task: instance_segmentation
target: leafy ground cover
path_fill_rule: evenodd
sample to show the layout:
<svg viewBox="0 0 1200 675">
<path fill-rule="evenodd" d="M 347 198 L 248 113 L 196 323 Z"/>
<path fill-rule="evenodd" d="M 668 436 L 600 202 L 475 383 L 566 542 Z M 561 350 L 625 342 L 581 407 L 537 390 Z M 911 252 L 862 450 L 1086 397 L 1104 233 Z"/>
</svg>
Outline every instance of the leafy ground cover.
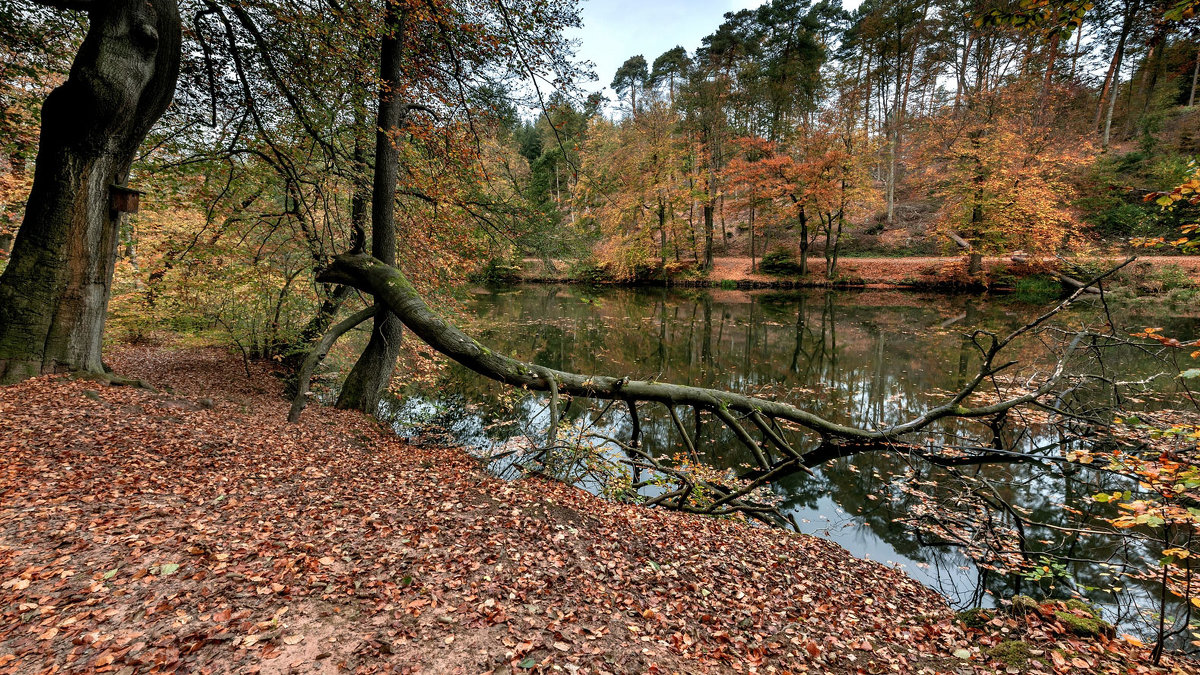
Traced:
<svg viewBox="0 0 1200 675">
<path fill-rule="evenodd" d="M 569 673 L 686 672 L 1146 672 L 1145 649 L 1127 640 L 1079 636 L 1058 615 L 1082 610 L 1050 606 L 1023 614 L 978 614 L 961 623 L 936 594 L 883 564 L 853 558 L 832 542 L 748 525 L 606 502 L 574 488 L 534 478 L 510 483 L 490 476 L 460 449 L 407 444 L 360 414 L 310 407 L 300 425 L 288 425 L 279 383 L 260 366 L 247 378 L 240 362 L 213 348 L 123 347 L 110 356 L 116 371 L 155 383 L 159 392 L 46 376 L 0 390 L 0 673 L 336 672 Z M 1166 669 L 1189 673 L 1193 666 L 1167 657 Z"/>
</svg>

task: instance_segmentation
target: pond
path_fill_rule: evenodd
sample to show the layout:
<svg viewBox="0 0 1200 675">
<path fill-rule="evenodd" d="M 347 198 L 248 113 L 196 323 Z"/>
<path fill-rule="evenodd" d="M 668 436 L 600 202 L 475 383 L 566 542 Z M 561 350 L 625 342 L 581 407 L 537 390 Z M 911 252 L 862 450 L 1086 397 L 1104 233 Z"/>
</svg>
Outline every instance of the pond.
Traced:
<svg viewBox="0 0 1200 675">
<path fill-rule="evenodd" d="M 551 368 L 714 387 L 777 397 L 834 420 L 870 428 L 893 424 L 943 400 L 976 372 L 979 350 L 963 335 L 971 329 L 1012 330 L 1055 303 L 1054 299 L 927 294 L 899 291 L 828 291 L 748 292 L 732 290 L 604 289 L 564 286 L 531 285 L 470 290 L 461 300 L 457 318 L 465 330 L 495 350 Z M 1074 534 L 1069 542 L 1054 528 L 1072 525 L 1071 509 L 1097 509 L 1085 496 L 1110 487 L 1111 480 L 1095 472 L 1067 472 L 1021 464 L 964 468 L 953 482 L 945 471 L 894 453 L 872 453 L 826 463 L 812 476 L 797 473 L 773 484 L 783 512 L 792 515 L 803 531 L 833 540 L 857 556 L 893 565 L 943 594 L 958 608 L 994 605 L 995 599 L 1047 583 L 995 572 L 977 553 L 913 525 L 914 505 L 947 496 L 938 491 L 970 472 L 987 477 L 1003 498 L 1051 529 L 1025 535 L 1080 561 L 1070 565 L 1075 587 L 1105 607 L 1110 617 L 1131 625 L 1147 600 L 1131 593 L 1109 594 L 1121 556 L 1139 555 L 1102 539 Z M 385 402 L 385 413 L 402 436 L 460 443 L 485 456 L 522 438 L 543 433 L 549 419 L 544 397 L 511 390 L 452 363 L 423 381 L 403 386 L 399 396 Z M 678 452 L 682 442 L 661 406 L 643 413 L 644 447 L 659 455 Z M 1178 335 L 1196 334 L 1198 326 L 1154 304 L 1142 304 L 1121 313 L 1128 327 L 1162 326 Z M 748 461 L 745 451 L 731 438 L 706 438 L 704 461 L 718 467 L 736 467 Z M 1162 366 L 1149 356 L 1135 352 L 1122 359 L 1122 370 L 1151 374 Z M 602 423 L 607 434 L 628 437 L 630 420 L 623 411 Z M 563 415 L 569 421 L 586 421 L 597 410 L 578 400 Z M 1066 321 L 1095 320 L 1103 309 L 1089 303 L 1072 310 Z M 1046 445 L 1045 430 L 1035 430 L 1014 439 L 1014 446 Z M 910 489 L 915 481 L 933 485 L 921 495 Z M 503 474 L 508 464 L 493 467 Z"/>
</svg>

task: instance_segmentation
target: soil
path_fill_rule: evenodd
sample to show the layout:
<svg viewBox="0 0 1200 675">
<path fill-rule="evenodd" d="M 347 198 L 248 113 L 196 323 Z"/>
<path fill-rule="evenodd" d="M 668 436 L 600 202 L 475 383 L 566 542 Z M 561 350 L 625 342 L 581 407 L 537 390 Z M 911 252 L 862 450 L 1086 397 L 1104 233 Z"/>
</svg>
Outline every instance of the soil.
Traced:
<svg viewBox="0 0 1200 675">
<path fill-rule="evenodd" d="M 0 389 L 0 673 L 365 673 L 904 672 L 1005 672 L 986 650 L 1004 640 L 1025 639 L 1042 659 L 1029 672 L 1127 672 L 1147 651 L 1126 641 L 1072 637 L 1053 621 L 999 616 L 979 629 L 961 625 L 939 595 L 888 566 L 855 558 L 830 541 L 746 524 L 610 502 L 565 485 L 532 478 L 513 482 L 492 477 L 459 448 L 408 445 L 373 420 L 356 413 L 309 406 L 299 424 L 289 425 L 281 385 L 266 366 L 253 364 L 248 378 L 239 360 L 220 349 L 164 345 L 116 348 L 108 362 L 121 374 L 151 382 L 158 391 L 49 376 Z M 1179 673 L 1189 664 L 1167 659 Z"/>
</svg>

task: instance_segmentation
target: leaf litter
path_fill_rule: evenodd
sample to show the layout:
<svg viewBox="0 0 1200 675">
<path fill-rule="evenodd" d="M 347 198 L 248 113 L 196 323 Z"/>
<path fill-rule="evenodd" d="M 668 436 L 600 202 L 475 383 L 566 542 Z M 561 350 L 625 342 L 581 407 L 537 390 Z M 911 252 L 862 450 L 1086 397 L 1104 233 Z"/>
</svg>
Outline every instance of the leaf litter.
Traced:
<svg viewBox="0 0 1200 675">
<path fill-rule="evenodd" d="M 609 502 L 569 486 L 534 478 L 513 482 L 491 476 L 460 448 L 409 445 L 376 422 L 357 413 L 310 406 L 299 425 L 288 425 L 279 381 L 261 366 L 248 381 L 240 363 L 219 349 L 125 346 L 110 355 L 115 370 L 156 384 L 164 393 L 44 376 L 0 391 L 0 673 L 104 672 L 165 673 L 435 672 L 440 673 L 770 673 L 1011 672 L 1013 667 L 989 660 L 985 649 L 1001 640 L 1026 639 L 1044 658 L 1031 660 L 1028 672 L 1146 673 L 1144 645 L 1102 637 L 1085 641 L 1039 618 L 997 618 L 982 630 L 965 628 L 936 593 L 886 565 L 855 558 L 830 541 L 745 524 Z M 1166 671 L 1193 672 L 1188 664 L 1168 657 Z"/>
</svg>

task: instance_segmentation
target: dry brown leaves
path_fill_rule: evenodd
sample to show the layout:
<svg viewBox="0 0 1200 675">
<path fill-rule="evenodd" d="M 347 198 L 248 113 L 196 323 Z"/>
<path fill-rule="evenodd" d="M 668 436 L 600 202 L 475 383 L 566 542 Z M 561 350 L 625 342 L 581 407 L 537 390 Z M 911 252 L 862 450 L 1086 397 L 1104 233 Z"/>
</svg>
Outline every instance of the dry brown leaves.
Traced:
<svg viewBox="0 0 1200 675">
<path fill-rule="evenodd" d="M 301 425 L 288 425 L 279 387 L 267 372 L 248 382 L 237 361 L 214 349 L 123 348 L 111 360 L 118 372 L 174 388 L 170 395 L 46 377 L 0 391 L 0 673 L 80 672 L 149 673 L 190 672 L 609 672 L 986 672 L 992 669 L 977 649 L 984 642 L 955 623 L 940 597 L 897 571 L 852 557 L 831 542 L 737 523 L 608 503 L 564 485 L 535 480 L 512 483 L 490 477 L 459 449 L 408 446 L 370 420 L 353 413 L 310 407 Z M 1130 650 L 1109 642 L 1081 656 L 1095 672 L 1121 672 Z M 966 647 L 970 661 L 952 656 Z"/>
</svg>

